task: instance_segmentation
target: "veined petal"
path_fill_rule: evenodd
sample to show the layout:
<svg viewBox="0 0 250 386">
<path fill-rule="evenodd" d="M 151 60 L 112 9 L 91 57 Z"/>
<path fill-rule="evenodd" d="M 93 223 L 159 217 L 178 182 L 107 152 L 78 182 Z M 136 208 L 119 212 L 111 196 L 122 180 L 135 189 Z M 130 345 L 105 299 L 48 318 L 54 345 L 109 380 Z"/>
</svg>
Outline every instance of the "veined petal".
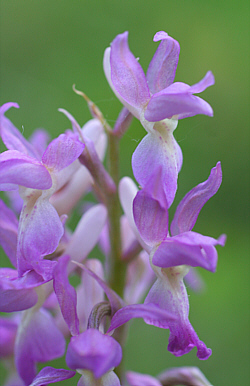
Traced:
<svg viewBox="0 0 250 386">
<path fill-rule="evenodd" d="M 34 198 L 29 197 L 24 206 L 20 217 L 19 226 L 18 248 L 17 251 L 18 267 L 19 275 L 22 275 L 27 269 L 35 269 L 34 263 L 39 261 L 44 256 L 53 253 L 57 247 L 64 231 L 61 221 L 54 207 L 49 203 L 46 191 L 37 197 L 36 195 L 37 191 L 34 191 Z"/>
<path fill-rule="evenodd" d="M 61 381 L 71 378 L 76 374 L 75 371 L 73 371 L 62 369 L 56 369 L 52 367 L 48 366 L 49 367 L 44 367 L 36 376 L 30 386 L 43 386 L 51 383 L 55 383 Z"/>
<path fill-rule="evenodd" d="M 210 116 L 213 116 L 213 111 L 211 107 L 207 102 L 202 99 L 198 97 L 193 95 L 191 91 L 191 86 L 186 90 L 180 90 L 178 93 L 175 84 L 153 95 L 149 102 L 145 111 L 145 119 L 152 122 L 160 121 L 167 118 L 169 119 L 173 117 L 180 119 L 193 116 L 198 114 L 202 114 Z"/>
<path fill-rule="evenodd" d="M 151 322 L 150 324 L 158 325 L 160 323 L 168 324 L 170 320 L 171 322 L 177 318 L 169 312 L 158 307 L 154 304 L 146 303 L 148 304 L 134 304 L 126 306 L 120 309 L 116 312 L 112 318 L 110 326 L 107 332 L 108 334 L 114 330 L 127 322 L 133 318 L 142 318 L 147 320 Z"/>
<path fill-rule="evenodd" d="M 35 159 L 28 156 L 18 151 L 14 150 L 10 150 L 4 152 L 0 154 L 0 166 L 1 170 L 0 175 L 0 184 L 14 184 L 30 188 L 37 189 L 48 189 L 52 186 L 52 182 L 51 177 L 48 171 L 43 164 Z"/>
<path fill-rule="evenodd" d="M 97 379 L 91 371 L 87 370 L 80 370 L 80 372 L 78 368 L 78 372 L 83 376 L 78 380 L 77 386 L 121 386 L 120 380 L 119 379 L 116 374 L 112 370 L 107 372 L 101 377 Z"/>
<path fill-rule="evenodd" d="M 150 95 L 145 75 L 139 63 L 129 49 L 127 40 L 128 38 L 128 32 L 118 35 L 113 41 L 111 45 L 111 51 L 107 50 L 104 57 L 104 68 L 105 74 L 112 88 L 120 100 L 125 102 L 124 104 L 132 114 L 139 118 L 142 107 L 148 102 Z"/>
<path fill-rule="evenodd" d="M 26 312 L 19 327 L 15 347 L 15 356 L 16 366 L 19 374 L 27 386 L 31 384 L 36 375 L 36 362 L 44 362 L 61 357 L 64 353 L 65 349 L 65 341 L 63 335 L 57 328 L 51 315 L 43 310 L 35 312 L 32 310 Z"/>
<path fill-rule="evenodd" d="M 151 177 L 155 173 L 157 169 L 162 168 L 162 176 L 161 183 L 168 203 L 168 207 L 170 207 L 174 199 L 177 187 L 178 172 L 182 161 L 180 158 L 181 152 L 171 132 L 168 132 L 166 127 L 166 133 L 162 133 L 158 130 L 154 130 L 154 133 L 150 133 L 145 136 L 137 147 L 132 157 L 132 166 L 134 175 L 139 184 L 144 188 Z"/>
<path fill-rule="evenodd" d="M 166 32 L 160 31 L 154 37 L 153 41 L 161 41 L 149 65 L 147 72 L 147 79 L 149 87 L 151 93 L 154 94 L 164 89 L 173 83 L 178 62 L 180 49 L 179 43 L 174 39 L 170 37 Z"/>
<path fill-rule="evenodd" d="M 84 144 L 78 140 L 78 136 L 73 134 L 61 134 L 60 136 L 52 141 L 47 148 L 42 157 L 42 161 L 48 168 L 52 168 L 55 171 L 59 171 L 65 168 L 74 162 L 79 156 L 82 152 L 84 148 Z"/>
<path fill-rule="evenodd" d="M 194 226 L 201 209 L 204 205 L 218 190 L 221 184 L 222 180 L 222 174 L 221 165 L 219 161 L 216 166 L 217 167 L 212 168 L 209 178 L 204 182 L 198 185 L 194 188 L 182 199 L 177 208 L 175 213 L 174 218 L 171 224 L 171 233 L 173 236 L 187 231 L 191 231 Z"/>
<path fill-rule="evenodd" d="M 194 267 L 200 266 L 210 271 L 215 272 L 217 263 L 217 252 L 214 245 L 219 244 L 223 246 L 225 240 L 219 238 L 218 240 L 190 231 L 191 232 L 186 232 L 164 240 L 157 249 L 153 257 L 152 262 L 154 265 L 165 268 L 168 268 L 180 265 L 186 265 Z"/>
<path fill-rule="evenodd" d="M 63 317 L 68 326 L 71 333 L 74 336 L 79 334 L 79 321 L 76 308 L 77 304 L 77 297 L 75 288 L 69 283 L 67 272 L 67 268 L 70 258 L 69 256 L 65 255 L 60 258 L 57 265 L 54 270 L 54 276 L 53 285 Z"/>
<path fill-rule="evenodd" d="M 6 147 L 10 150 L 15 150 L 19 151 L 24 154 L 28 155 L 35 158 L 35 159 L 39 159 L 39 154 L 33 145 L 27 141 L 19 131 L 12 123 L 9 119 L 4 116 L 5 112 L 12 107 L 19 108 L 19 104 L 10 102 L 5 104 L 0 107 L 0 135 Z"/>
<path fill-rule="evenodd" d="M 110 336 L 104 335 L 98 330 L 94 329 L 89 329 L 79 335 L 71 338 L 66 355 L 66 362 L 69 367 L 73 369 L 83 369 L 90 370 L 96 378 L 100 377 L 117 366 L 118 366 L 122 358 L 122 349 L 118 342 Z"/>
</svg>

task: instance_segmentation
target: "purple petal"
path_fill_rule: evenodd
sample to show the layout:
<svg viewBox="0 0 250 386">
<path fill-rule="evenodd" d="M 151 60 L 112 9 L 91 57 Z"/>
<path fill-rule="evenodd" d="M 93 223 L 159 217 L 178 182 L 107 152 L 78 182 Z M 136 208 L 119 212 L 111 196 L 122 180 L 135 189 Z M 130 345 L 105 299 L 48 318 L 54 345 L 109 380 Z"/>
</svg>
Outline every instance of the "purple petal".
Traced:
<svg viewBox="0 0 250 386">
<path fill-rule="evenodd" d="M 31 384 L 36 375 L 36 362 L 44 362 L 61 357 L 64 353 L 65 349 L 65 341 L 63 335 L 56 327 L 53 319 L 50 314 L 44 311 L 32 312 L 26 310 L 26 318 L 23 318 L 22 322 L 18 331 L 18 335 L 15 348 L 15 356 L 16 366 L 19 374 L 26 384 L 27 385 Z"/>
<path fill-rule="evenodd" d="M 130 386 L 162 386 L 162 383 L 161 383 L 155 378 L 149 375 L 136 373 L 137 372 L 134 372 L 130 371 L 126 373 L 126 377 L 128 382 Z"/>
<path fill-rule="evenodd" d="M 93 329 L 89 329 L 79 335 L 71 338 L 66 355 L 66 362 L 69 367 L 73 369 L 84 369 L 92 371 L 97 379 L 102 376 L 107 372 L 118 366 L 122 358 L 122 349 L 118 342 L 110 336 L 104 335 L 98 330 Z"/>
<path fill-rule="evenodd" d="M 70 257 L 68 256 L 62 256 L 58 261 L 58 263 L 54 271 L 54 279 L 53 284 L 54 288 L 63 317 L 68 326 L 70 331 L 73 336 L 79 334 L 79 320 L 77 314 L 76 308 L 77 302 L 77 297 L 75 288 L 69 283 L 67 272 L 67 268 Z"/>
<path fill-rule="evenodd" d="M 35 159 L 25 155 L 18 151 L 14 150 L 10 150 L 0 154 L 0 166 L 1 170 L 0 179 L 0 184 L 15 184 L 26 187 L 30 188 L 39 189 L 48 189 L 52 186 L 52 182 L 50 174 L 46 168 L 40 162 Z"/>
<path fill-rule="evenodd" d="M 30 138 L 29 137 L 30 142 L 36 150 L 41 160 L 42 156 L 46 149 L 47 148 L 50 137 L 46 130 L 42 129 L 36 129 L 32 134 Z"/>
<path fill-rule="evenodd" d="M 177 320 L 175 321 L 169 321 L 169 323 L 159 323 L 158 327 L 165 328 L 169 328 L 170 332 L 168 350 L 176 356 L 181 356 L 189 352 L 193 347 L 197 346 L 197 355 L 199 359 L 207 359 L 211 354 L 211 350 L 207 348 L 205 344 L 201 341 L 199 339 L 188 319 L 189 307 L 188 297 L 185 286 L 183 282 L 183 278 L 189 269 L 184 266 L 158 270 L 158 278 L 149 292 L 145 300 L 145 304 L 152 303 L 164 310 L 166 310 L 176 316 Z M 155 323 L 149 320 L 145 320 L 146 323 L 155 325 Z"/>
<path fill-rule="evenodd" d="M 174 199 L 177 187 L 177 183 L 178 173 L 182 160 L 180 157 L 181 153 L 180 149 L 171 132 L 166 133 L 166 138 L 158 131 L 154 129 L 154 133 L 150 133 L 146 135 L 137 147 L 132 157 L 132 166 L 134 175 L 139 184 L 144 188 L 149 181 L 160 167 L 162 170 L 161 183 L 165 193 L 166 198 L 168 202 L 168 207 L 170 207 Z"/>
<path fill-rule="evenodd" d="M 62 369 L 56 369 L 52 367 L 49 366 L 44 368 L 37 374 L 30 386 L 43 386 L 47 385 L 51 383 L 54 383 L 68 379 L 73 377 L 76 373 L 73 371 Z"/>
<path fill-rule="evenodd" d="M 114 330 L 127 322 L 133 318 L 141 318 L 145 319 L 155 325 L 162 324 L 162 323 L 167 324 L 171 321 L 175 320 L 177 318 L 173 314 L 158 307 L 153 304 L 146 303 L 148 304 L 135 304 L 126 306 L 120 309 L 116 312 L 112 318 L 110 326 L 107 332 L 108 334 Z"/>
<path fill-rule="evenodd" d="M 119 308 L 120 308 L 124 305 L 124 301 L 108 286 L 104 280 L 103 280 L 92 271 L 85 266 L 85 265 L 78 263 L 76 263 L 77 265 L 78 266 L 88 273 L 91 276 L 95 279 L 104 291 L 110 303 L 112 316 Z"/>
<path fill-rule="evenodd" d="M 82 152 L 84 148 L 84 144 L 78 140 L 78 135 L 61 134 L 60 136 L 52 141 L 47 148 L 42 157 L 42 161 L 48 168 L 52 168 L 55 171 L 59 171 L 63 169 L 68 166 L 76 160 Z"/>
<path fill-rule="evenodd" d="M 217 167 L 212 168 L 209 178 L 204 182 L 198 185 L 189 192 L 182 200 L 178 206 L 176 210 L 174 218 L 171 224 L 171 233 L 173 236 L 187 231 L 191 231 L 194 226 L 201 209 L 204 205 L 218 190 L 221 184 L 222 180 L 222 174 L 221 165 L 219 161 L 216 166 Z"/>
<path fill-rule="evenodd" d="M 190 267 L 190 269 L 186 276 L 185 275 L 184 281 L 187 287 L 194 291 L 198 293 L 203 291 L 205 288 L 205 283 L 203 279 L 199 273 L 195 268 Z"/>
<path fill-rule="evenodd" d="M 126 101 L 126 108 L 133 113 L 131 110 L 131 106 L 139 111 L 148 101 L 150 97 L 149 91 L 145 75 L 142 68 L 137 60 L 131 52 L 128 45 L 128 32 L 124 32 L 123 34 L 118 35 L 113 41 L 111 45 L 110 63 L 111 71 L 111 80 L 114 90 Z"/>
<path fill-rule="evenodd" d="M 147 72 L 147 79 L 149 87 L 151 93 L 154 94 L 164 89 L 173 83 L 178 62 L 180 49 L 179 43 L 175 40 L 162 31 L 154 36 L 154 41 L 162 40 L 158 47 L 149 65 Z"/>
<path fill-rule="evenodd" d="M 191 231 L 189 232 L 185 232 L 179 235 L 167 239 L 157 248 L 152 261 L 154 265 L 165 268 L 181 265 L 188 265 L 194 267 L 199 266 L 215 273 L 218 255 L 214 245 L 224 245 L 224 240 L 220 238 L 217 240 Z"/>
<path fill-rule="evenodd" d="M 145 113 L 145 118 L 150 122 L 154 122 L 169 118 L 176 116 L 180 119 L 193 116 L 199 114 L 204 114 L 209 116 L 213 116 L 213 111 L 210 105 L 202 99 L 192 94 L 197 93 L 202 91 L 209 86 L 213 84 L 212 80 L 213 78 L 212 73 L 208 73 L 205 78 L 195 85 L 192 86 L 179 82 L 173 84 L 159 92 L 153 95 L 148 104 Z"/>
<path fill-rule="evenodd" d="M 0 108 L 0 134 L 4 143 L 8 149 L 13 150 L 17 150 L 26 155 L 28 155 L 36 159 L 39 159 L 39 155 L 34 146 L 26 140 L 19 131 L 12 123 L 9 119 L 4 116 L 5 112 L 12 107 L 19 108 L 19 105 L 16 103 L 10 103 L 3 104 Z"/>
<path fill-rule="evenodd" d="M 6 318 L 0 317 L 0 358 L 6 358 L 4 357 L 12 356 L 14 352 L 14 346 L 16 335 L 18 323 L 14 318 Z"/>
<path fill-rule="evenodd" d="M 0 244 L 3 248 L 6 254 L 9 258 L 14 267 L 16 267 L 16 255 L 17 241 L 18 221 L 15 215 L 12 210 L 7 207 L 4 202 L 0 198 Z"/>
<path fill-rule="evenodd" d="M 162 186 L 162 169 L 155 170 L 154 174 L 150 176 L 145 187 L 140 191 L 137 194 L 133 202 L 133 211 L 135 222 L 141 236 L 147 244 L 154 245 L 160 242 L 166 238 L 168 233 L 168 212 L 167 208 L 168 206 Z"/>
<path fill-rule="evenodd" d="M 63 226 L 57 213 L 53 206 L 51 205 L 46 196 L 46 192 L 44 193 L 46 198 L 43 199 L 43 195 L 42 195 L 36 199 L 35 192 L 34 190 L 34 200 L 30 196 L 29 198 L 24 206 L 20 217 L 19 228 L 18 248 L 17 253 L 19 274 L 23 273 L 28 269 L 35 269 L 35 267 L 32 263 L 40 260 L 42 256 L 49 255 L 55 251 L 64 232 Z"/>
</svg>

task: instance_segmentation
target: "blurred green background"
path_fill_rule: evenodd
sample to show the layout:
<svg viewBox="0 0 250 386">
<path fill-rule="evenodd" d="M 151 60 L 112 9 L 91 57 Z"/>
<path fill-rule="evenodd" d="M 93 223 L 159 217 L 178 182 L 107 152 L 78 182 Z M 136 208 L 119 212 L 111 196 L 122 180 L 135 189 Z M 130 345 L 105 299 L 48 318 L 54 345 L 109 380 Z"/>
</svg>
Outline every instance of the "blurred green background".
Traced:
<svg viewBox="0 0 250 386">
<path fill-rule="evenodd" d="M 7 0 L 0 2 L 0 57 L 0 103 L 11 101 L 20 103 L 20 110 L 13 109 L 7 114 L 27 138 L 35 128 L 44 127 L 55 137 L 68 128 L 68 123 L 64 116 L 56 110 L 60 107 L 66 109 L 74 115 L 81 125 L 90 118 L 90 114 L 82 99 L 73 93 L 72 85 L 85 92 L 100 108 L 111 125 L 115 122 L 121 106 L 110 89 L 103 73 L 102 64 L 103 52 L 117 34 L 129 30 L 129 46 L 145 70 L 157 46 L 152 40 L 154 33 L 162 29 L 180 42 L 181 50 L 176 80 L 191 84 L 198 82 L 209 69 L 215 74 L 216 84 L 205 91 L 201 96 L 211 104 L 214 110 L 214 117 L 198 116 L 180 121 L 175 135 L 183 150 L 184 162 L 179 178 L 179 189 L 171 214 L 179 201 L 192 187 L 206 179 L 218 160 L 222 161 L 223 183 L 217 195 L 208 202 L 202 211 L 195 227 L 198 232 L 215 237 L 226 232 L 228 239 L 225 248 L 219 248 L 219 262 L 216 274 L 199 271 L 206 282 L 206 290 L 201 294 L 190 293 L 190 319 L 199 336 L 213 351 L 213 355 L 205 362 L 196 359 L 195 350 L 181 358 L 176 358 L 167 352 L 168 332 L 146 325 L 140 320 L 132 322 L 125 356 L 127 369 L 154 375 L 168 367 L 186 365 L 198 365 L 214 386 L 247 385 L 249 381 L 249 167 L 249 1 L 161 0 L 122 0 L 77 0 L 32 0 L 18 1 Z M 130 159 L 138 141 L 146 134 L 135 119 L 121 142 L 121 175 L 132 175 Z M 67 385 L 77 384 L 74 379 L 63 383 Z M 61 366 L 57 360 L 54 366 Z"/>
</svg>

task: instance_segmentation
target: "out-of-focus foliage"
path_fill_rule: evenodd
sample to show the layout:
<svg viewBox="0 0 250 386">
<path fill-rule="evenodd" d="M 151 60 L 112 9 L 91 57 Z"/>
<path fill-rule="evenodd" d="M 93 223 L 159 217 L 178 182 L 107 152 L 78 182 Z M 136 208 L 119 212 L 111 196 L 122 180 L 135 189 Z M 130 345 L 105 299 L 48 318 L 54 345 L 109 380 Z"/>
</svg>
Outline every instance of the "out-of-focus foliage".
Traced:
<svg viewBox="0 0 250 386">
<path fill-rule="evenodd" d="M 0 103 L 11 101 L 19 103 L 21 109 L 8 112 L 8 116 L 27 138 L 36 127 L 44 127 L 55 137 L 69 126 L 64 116 L 57 111 L 58 107 L 67 108 L 82 124 L 91 117 L 83 100 L 72 92 L 72 84 L 84 91 L 100 108 L 111 125 L 115 121 L 121 106 L 109 88 L 102 69 L 102 59 L 104 50 L 118 33 L 129 30 L 129 44 L 134 54 L 140 58 L 140 63 L 146 68 L 157 46 L 152 40 L 154 33 L 162 29 L 180 42 L 181 50 L 176 79 L 192 85 L 200 80 L 208 70 L 212 70 L 217 84 L 204 92 L 202 97 L 210 103 L 214 110 L 214 118 L 198 116 L 180 121 L 175 134 L 182 147 L 184 158 L 183 169 L 179 177 L 179 189 L 173 209 L 186 192 L 207 178 L 211 169 L 219 159 L 222 163 L 223 175 L 222 186 L 216 196 L 205 205 L 194 230 L 217 238 L 222 232 L 228 235 L 226 247 L 219 250 L 218 273 L 201 272 L 207 284 L 205 293 L 191 296 L 190 317 L 201 338 L 213 349 L 213 356 L 206 362 L 198 361 L 194 352 L 177 359 L 167 352 L 167 332 L 146 325 L 141 321 L 133 322 L 126 352 L 126 367 L 131 370 L 155 374 L 167 367 L 186 365 L 198 365 L 211 382 L 221 386 L 247 384 L 249 349 L 249 254 L 249 92 L 249 1 L 215 1 L 195 0 L 191 1 L 141 0 L 132 1 L 96 0 L 91 1 L 83 0 L 24 1 L 2 0 L 0 4 L 0 83 Z M 144 133 L 138 121 L 134 120 L 131 127 L 122 140 L 121 158 L 122 174 L 132 175 L 130 160 L 131 155 Z M 54 366 L 60 367 L 58 360 Z M 1 143 L 0 150 L 5 150 Z"/>
</svg>

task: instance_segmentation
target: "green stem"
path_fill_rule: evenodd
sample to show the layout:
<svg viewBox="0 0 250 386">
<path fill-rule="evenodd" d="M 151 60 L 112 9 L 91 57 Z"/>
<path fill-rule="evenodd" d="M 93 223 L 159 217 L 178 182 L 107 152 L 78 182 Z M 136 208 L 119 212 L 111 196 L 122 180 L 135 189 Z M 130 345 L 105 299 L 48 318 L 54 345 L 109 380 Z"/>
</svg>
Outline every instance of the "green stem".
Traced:
<svg viewBox="0 0 250 386">
<path fill-rule="evenodd" d="M 110 273 L 109 282 L 112 289 L 118 293 L 122 298 L 125 284 L 126 264 L 122 260 L 121 238 L 120 225 L 120 213 L 121 215 L 120 206 L 118 193 L 119 173 L 119 139 L 111 133 L 109 135 L 108 162 L 109 173 L 115 183 L 117 188 L 115 192 L 107 197 L 107 203 L 109 218 L 110 248 L 111 246 L 110 259 Z"/>
</svg>

